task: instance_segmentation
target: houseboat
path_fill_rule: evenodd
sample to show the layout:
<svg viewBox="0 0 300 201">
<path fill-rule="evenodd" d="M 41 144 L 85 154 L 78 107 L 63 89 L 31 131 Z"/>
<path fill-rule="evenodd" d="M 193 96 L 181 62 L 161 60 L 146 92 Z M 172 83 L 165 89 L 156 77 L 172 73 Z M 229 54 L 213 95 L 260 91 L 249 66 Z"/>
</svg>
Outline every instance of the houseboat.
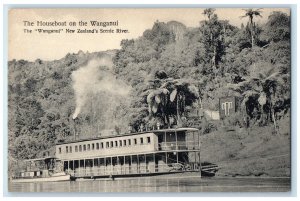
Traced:
<svg viewBox="0 0 300 201">
<path fill-rule="evenodd" d="M 108 136 L 89 139 L 84 139 L 58 143 L 56 146 L 56 156 L 61 162 L 63 171 L 71 175 L 72 179 L 87 178 L 91 179 L 110 177 L 108 178 L 142 176 L 183 172 L 194 171 L 199 172 L 199 176 L 201 175 L 200 152 L 200 141 L 199 130 L 194 128 L 178 128 L 176 129 L 163 129 L 118 135 Z"/>
</svg>

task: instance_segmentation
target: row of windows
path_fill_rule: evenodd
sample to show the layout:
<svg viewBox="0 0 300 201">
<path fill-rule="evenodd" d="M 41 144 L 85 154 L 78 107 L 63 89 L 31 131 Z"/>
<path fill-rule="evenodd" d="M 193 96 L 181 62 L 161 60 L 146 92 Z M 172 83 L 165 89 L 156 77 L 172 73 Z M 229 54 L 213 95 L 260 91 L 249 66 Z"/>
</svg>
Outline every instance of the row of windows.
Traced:
<svg viewBox="0 0 300 201">
<path fill-rule="evenodd" d="M 126 139 L 122 140 L 118 140 L 105 142 L 105 145 L 104 142 L 87 144 L 81 145 L 75 145 L 75 152 L 80 152 L 84 151 L 97 150 L 107 148 L 113 148 L 131 146 L 132 142 L 132 140 L 130 139 Z M 66 146 L 66 153 L 72 153 L 72 146 Z M 138 145 L 138 139 L 134 137 L 133 141 L 133 145 Z M 144 139 L 142 136 L 140 139 L 139 137 L 139 144 L 144 144 Z M 152 142 L 151 141 L 150 137 L 146 137 L 146 141 L 148 144 Z M 61 155 L 62 151 L 61 146 L 59 149 L 59 152 Z"/>
</svg>

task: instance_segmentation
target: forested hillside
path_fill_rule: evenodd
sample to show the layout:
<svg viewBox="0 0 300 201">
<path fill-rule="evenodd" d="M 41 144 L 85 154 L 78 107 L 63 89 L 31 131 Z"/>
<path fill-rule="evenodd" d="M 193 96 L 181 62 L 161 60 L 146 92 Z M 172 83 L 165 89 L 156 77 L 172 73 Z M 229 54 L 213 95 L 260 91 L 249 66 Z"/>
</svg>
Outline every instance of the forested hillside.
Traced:
<svg viewBox="0 0 300 201">
<path fill-rule="evenodd" d="M 218 129 L 214 124 L 199 118 L 195 118 L 195 114 L 199 115 L 204 109 L 218 111 L 219 98 L 230 95 L 241 97 L 241 110 L 236 116 L 222 123 L 244 127 L 253 125 L 273 127 L 275 131 L 279 128 L 277 122 L 290 112 L 290 75 L 291 71 L 290 46 L 290 16 L 280 12 L 272 13 L 265 24 L 256 24 L 256 18 L 263 14 L 263 10 L 245 10 L 245 17 L 249 18 L 249 22 L 238 27 L 233 26 L 227 21 L 219 19 L 212 9 L 206 9 L 203 14 L 207 19 L 200 22 L 198 27 L 187 27 L 180 22 L 172 21 L 167 23 L 156 21 L 151 29 L 145 31 L 139 38 L 130 40 L 124 39 L 119 50 L 94 53 L 85 53 L 81 51 L 76 54 L 69 54 L 60 60 L 44 61 L 38 59 L 34 62 L 9 60 L 8 106 L 9 112 L 9 154 L 12 158 L 21 159 L 39 157 L 43 150 L 48 150 L 59 140 L 73 139 L 76 132 L 79 138 L 84 138 L 110 134 L 127 132 L 129 126 L 136 131 L 142 128 L 151 128 L 159 123 L 162 127 L 189 126 L 193 125 L 201 128 L 204 133 L 210 132 L 213 128 Z"/>
</svg>

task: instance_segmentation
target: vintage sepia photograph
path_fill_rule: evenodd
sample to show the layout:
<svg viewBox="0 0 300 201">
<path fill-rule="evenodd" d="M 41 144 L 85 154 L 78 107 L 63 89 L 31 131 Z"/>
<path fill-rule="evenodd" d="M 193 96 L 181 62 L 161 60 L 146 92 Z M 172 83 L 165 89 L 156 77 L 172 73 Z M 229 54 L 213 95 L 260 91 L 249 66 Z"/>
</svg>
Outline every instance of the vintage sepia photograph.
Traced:
<svg viewBox="0 0 300 201">
<path fill-rule="evenodd" d="M 11 8 L 8 12 L 8 179 L 8 192 L 123 192 L 270 192 L 291 192 L 291 8 L 199 8 Z"/>
</svg>

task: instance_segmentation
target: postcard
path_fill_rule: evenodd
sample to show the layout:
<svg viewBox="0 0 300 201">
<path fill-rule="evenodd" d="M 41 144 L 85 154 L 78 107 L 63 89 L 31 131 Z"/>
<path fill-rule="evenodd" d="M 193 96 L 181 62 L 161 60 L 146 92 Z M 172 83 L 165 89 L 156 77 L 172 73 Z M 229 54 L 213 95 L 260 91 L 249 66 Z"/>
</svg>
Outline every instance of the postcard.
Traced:
<svg viewBox="0 0 300 201">
<path fill-rule="evenodd" d="M 289 8 L 196 8 L 10 8 L 8 15 L 8 186 L 9 192 L 192 192 L 291 192 L 291 13 Z"/>
</svg>

